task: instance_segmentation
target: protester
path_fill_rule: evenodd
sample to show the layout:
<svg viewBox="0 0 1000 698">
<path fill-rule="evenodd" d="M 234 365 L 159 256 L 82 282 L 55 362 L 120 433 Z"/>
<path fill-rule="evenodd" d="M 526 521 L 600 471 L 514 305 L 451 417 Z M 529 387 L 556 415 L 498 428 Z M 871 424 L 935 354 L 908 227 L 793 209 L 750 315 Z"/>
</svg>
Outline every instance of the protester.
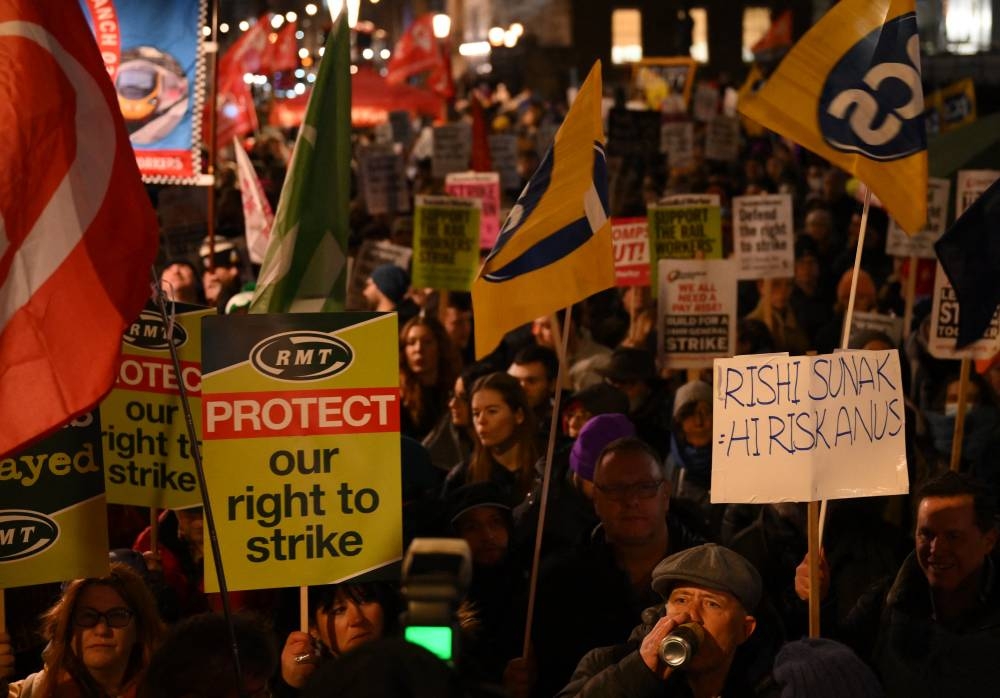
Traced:
<svg viewBox="0 0 1000 698">
<path fill-rule="evenodd" d="M 198 251 L 203 267 L 202 282 L 205 301 L 223 313 L 230 298 L 242 290 L 242 257 L 236 244 L 233 240 L 221 237 L 215 237 L 211 244 L 207 237 Z"/>
<path fill-rule="evenodd" d="M 563 387 L 578 391 L 601 381 L 601 377 L 595 370 L 605 362 L 611 350 L 607 347 L 593 340 L 588 330 L 581 325 L 581 313 L 575 312 L 570 316 L 574 319 L 570 326 L 567 341 L 566 363 L 568 374 Z M 532 333 L 538 345 L 549 348 L 558 354 L 563 348 L 558 344 L 552 325 L 552 315 L 536 318 L 532 323 Z M 565 329 L 564 312 L 556 314 Z"/>
<path fill-rule="evenodd" d="M 400 432 L 418 440 L 424 439 L 447 412 L 448 394 L 454 384 L 457 368 L 457 364 L 450 340 L 439 322 L 435 318 L 418 316 L 405 323 L 400 331 L 399 352 L 399 365 L 402 402 L 400 413 L 401 421 Z"/>
<path fill-rule="evenodd" d="M 191 262 L 185 259 L 174 259 L 166 262 L 160 275 L 161 286 L 169 300 L 173 301 L 199 305 L 205 305 L 205 299 L 203 287 L 196 268 Z"/>
<path fill-rule="evenodd" d="M 656 604 L 659 599 L 650 586 L 653 570 L 665 556 L 705 542 L 671 513 L 669 483 L 657 454 L 644 441 L 631 437 L 613 441 L 600 453 L 594 473 L 594 506 L 600 522 L 587 544 L 549 560 L 540 579 L 533 635 L 539 669 L 538 695 L 552 695 L 567 682 L 578 661 L 590 649 L 615 643 L 627 636 L 643 609 Z M 564 632 L 568 618 L 572 618 L 573 633 Z"/>
<path fill-rule="evenodd" d="M 785 645 L 779 652 L 775 660 L 774 679 L 781 688 L 780 698 L 837 698 L 848 696 L 855 698 L 883 698 L 885 694 L 872 670 L 845 645 L 825 638 L 805 638 Z"/>
<path fill-rule="evenodd" d="M 78 579 L 68 583 L 60 599 L 42 616 L 42 632 L 48 643 L 43 653 L 45 669 L 8 685 L 0 674 L 0 694 L 6 689 L 12 698 L 23 696 L 59 697 L 63 696 L 134 697 L 140 680 L 161 640 L 163 629 L 152 595 L 141 578 L 126 565 L 113 564 L 109 575 L 97 578 Z M 13 665 L 13 655 L 6 633 L 0 633 L 0 671 Z"/>
<path fill-rule="evenodd" d="M 310 614 L 310 632 L 294 631 L 287 637 L 280 656 L 281 676 L 285 686 L 282 694 L 290 696 L 305 686 L 319 665 L 326 663 L 359 646 L 397 633 L 402 603 L 397 589 L 387 582 L 334 584 L 311 588 L 309 596 Z"/>
<path fill-rule="evenodd" d="M 477 380 L 473 387 L 471 396 L 472 418 L 478 441 L 470 459 L 452 469 L 445 483 L 445 494 L 465 483 L 489 481 L 497 483 L 516 506 L 525 498 L 534 480 L 534 466 L 538 456 L 534 415 L 518 380 L 504 373 L 492 373 Z"/>
<path fill-rule="evenodd" d="M 593 650 L 583 657 L 567 686 L 557 694 L 560 698 L 615 695 L 626 696 L 692 696 L 696 698 L 736 695 L 747 696 L 776 695 L 774 691 L 759 692 L 754 688 L 759 677 L 750 676 L 745 665 L 737 662 L 737 652 L 754 632 L 758 622 L 753 614 L 761 597 L 761 580 L 753 566 L 738 554 L 714 544 L 705 544 L 667 557 L 652 571 L 652 588 L 663 600 L 643 614 L 643 623 L 634 629 L 627 643 Z M 677 628 L 685 623 L 697 623 L 705 635 L 692 659 L 677 669 L 665 663 L 659 653 L 660 643 Z"/>
<path fill-rule="evenodd" d="M 712 471 L 712 426 L 713 422 L 711 385 L 696 379 L 681 386 L 675 394 L 673 422 L 674 428 L 671 437 L 671 449 L 666 464 L 668 475 L 672 482 L 674 496 L 678 499 L 689 501 L 698 509 L 708 528 L 717 537 L 720 530 L 724 506 L 712 505 L 710 498 Z"/>
<path fill-rule="evenodd" d="M 1000 684 L 1000 667 L 995 659 L 1000 649 L 1000 588 L 995 582 L 995 565 L 992 555 L 998 537 L 997 504 L 989 490 L 967 476 L 949 472 L 925 484 L 917 496 L 916 548 L 905 561 L 894 579 L 886 578 L 861 599 L 843 623 L 826 623 L 874 667 L 889 697 L 902 696 L 983 695 L 983 688 Z M 807 558 L 796 570 L 795 585 L 799 598 L 808 599 L 811 583 Z M 821 597 L 827 595 L 829 571 L 821 564 L 819 584 Z"/>
<path fill-rule="evenodd" d="M 453 390 L 449 393 L 447 413 L 443 415 L 432 431 L 424 438 L 423 443 L 428 450 L 431 459 L 435 466 L 447 472 L 457 464 L 466 460 L 470 457 L 477 439 L 472 419 L 470 396 L 471 388 L 477 379 L 493 371 L 490 367 L 481 363 L 467 366 L 455 381 Z"/>
<path fill-rule="evenodd" d="M 553 418 L 553 405 L 552 400 L 556 391 L 559 366 L 559 359 L 554 350 L 543 346 L 534 345 L 525 347 L 516 354 L 507 372 L 519 381 L 535 417 L 535 422 L 538 428 L 538 436 L 540 449 L 547 443 L 550 425 Z"/>
<path fill-rule="evenodd" d="M 153 656 L 138 691 L 138 698 L 266 698 L 270 696 L 269 681 L 278 664 L 278 654 L 273 635 L 261 619 L 236 614 L 232 618 L 232 628 L 239 656 L 241 684 L 237 683 L 232 644 L 227 619 L 219 614 L 207 613 L 188 618 L 174 627 L 165 641 Z"/>
<path fill-rule="evenodd" d="M 663 459 L 669 451 L 668 433 L 670 434 L 672 397 L 665 382 L 657 377 L 653 353 L 643 349 L 631 348 L 618 348 L 612 353 L 608 365 L 598 370 L 606 382 L 625 393 L 629 400 L 629 417 L 636 427 L 638 436 L 654 448 Z"/>
</svg>

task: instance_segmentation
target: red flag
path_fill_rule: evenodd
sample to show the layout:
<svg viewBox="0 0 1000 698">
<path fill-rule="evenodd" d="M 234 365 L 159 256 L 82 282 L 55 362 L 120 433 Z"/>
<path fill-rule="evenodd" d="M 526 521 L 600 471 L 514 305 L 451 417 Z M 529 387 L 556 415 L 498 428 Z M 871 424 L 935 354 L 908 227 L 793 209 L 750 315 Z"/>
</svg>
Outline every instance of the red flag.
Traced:
<svg viewBox="0 0 1000 698">
<path fill-rule="evenodd" d="M 766 61 L 774 59 L 780 55 L 793 44 L 793 16 L 791 10 L 784 10 L 772 23 L 763 37 L 752 46 L 751 50 L 757 61 Z"/>
<path fill-rule="evenodd" d="M 234 64 L 239 67 L 242 72 L 257 73 L 265 72 L 265 63 L 264 59 L 269 45 L 270 25 L 266 13 L 235 41 L 220 59 L 219 68 L 221 69 L 224 63 Z"/>
<path fill-rule="evenodd" d="M 123 330 L 137 315 L 148 297 L 149 272 L 159 241 L 156 217 L 144 189 L 112 85 L 91 32 L 77 3 L 63 0 L 0 0 L 0 68 L 5 96 L 0 105 L 0 217 L 0 425 L 0 456 L 9 454 L 93 407 L 114 384 Z"/>
<path fill-rule="evenodd" d="M 391 84 L 400 84 L 414 76 L 426 73 L 426 87 L 449 100 L 454 94 L 454 86 L 451 74 L 450 58 L 440 42 L 433 34 L 433 14 L 429 13 L 420 16 L 413 22 L 395 46 L 387 68 L 386 80 Z"/>
<path fill-rule="evenodd" d="M 486 122 L 483 106 L 478 96 L 474 92 L 470 97 L 470 109 L 472 117 L 472 143 L 470 163 L 471 169 L 478 172 L 489 172 L 493 170 L 488 138 L 489 128 Z"/>
<path fill-rule="evenodd" d="M 262 62 L 263 72 L 270 73 L 293 70 L 299 66 L 298 46 L 295 35 L 297 27 L 295 22 L 286 22 L 278 32 L 273 32 L 268 35 L 267 44 L 264 50 L 261 62 Z"/>
<path fill-rule="evenodd" d="M 259 130 L 259 124 L 250 88 L 243 78 L 245 74 L 260 74 L 268 70 L 269 26 L 266 16 L 262 16 L 259 20 L 237 39 L 219 59 L 217 70 L 216 105 L 216 147 L 229 143 L 233 138 Z M 209 134 L 209 107 L 206 103 L 203 119 L 203 134 Z"/>
</svg>

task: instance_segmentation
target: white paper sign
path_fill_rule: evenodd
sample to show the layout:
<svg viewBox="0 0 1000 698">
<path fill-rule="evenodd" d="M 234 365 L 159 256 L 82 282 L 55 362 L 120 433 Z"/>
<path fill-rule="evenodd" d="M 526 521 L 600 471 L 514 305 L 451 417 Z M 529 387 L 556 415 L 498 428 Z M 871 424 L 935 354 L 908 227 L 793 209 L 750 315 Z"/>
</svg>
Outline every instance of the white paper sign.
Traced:
<svg viewBox="0 0 1000 698">
<path fill-rule="evenodd" d="M 508 134 L 493 134 L 488 137 L 493 167 L 500 175 L 501 187 L 505 190 L 519 189 L 521 182 L 521 178 L 517 171 L 517 136 Z"/>
<path fill-rule="evenodd" d="M 735 254 L 739 267 L 739 279 L 788 278 L 794 275 L 794 232 L 791 196 L 787 194 L 742 196 L 733 198 L 733 223 Z"/>
<path fill-rule="evenodd" d="M 863 333 L 874 331 L 885 334 L 896 347 L 901 345 L 903 330 L 903 317 L 869 312 L 854 312 L 852 316 L 851 329 L 849 344 L 852 348 L 860 349 L 858 341 Z"/>
<path fill-rule="evenodd" d="M 694 154 L 694 124 L 688 120 L 683 122 L 666 122 L 661 127 L 661 152 L 667 154 L 667 161 L 668 167 L 685 169 L 692 166 Z"/>
<path fill-rule="evenodd" d="M 956 190 L 956 205 L 955 216 L 956 220 L 982 193 L 1000 177 L 1000 170 L 962 170 L 957 173 Z"/>
<path fill-rule="evenodd" d="M 732 260 L 684 260 L 661 259 L 658 264 L 659 313 L 658 332 L 659 352 L 669 368 L 697 368 L 710 366 L 714 358 L 733 355 L 736 345 L 737 304 L 735 264 Z"/>
<path fill-rule="evenodd" d="M 707 83 L 699 82 L 695 89 L 693 100 L 693 115 L 695 120 L 703 122 L 710 122 L 718 115 L 719 111 L 720 96 L 718 89 Z"/>
<path fill-rule="evenodd" d="M 362 150 L 360 160 L 362 185 L 367 211 L 373 215 L 410 212 L 410 203 L 402 156 L 391 146 L 370 146 Z"/>
<path fill-rule="evenodd" d="M 747 355 L 715 361 L 713 391 L 713 459 L 711 501 L 755 503 L 816 500 L 902 494 L 909 490 L 905 450 L 904 402 L 898 351 L 850 351 L 816 356 Z"/>
<path fill-rule="evenodd" d="M 1000 351 L 1000 308 L 993 316 L 983 338 L 958 351 L 955 347 L 959 330 L 959 301 L 939 261 L 936 270 L 928 349 L 932 356 L 941 359 L 990 359 Z"/>
<path fill-rule="evenodd" d="M 448 173 L 466 171 L 469 167 L 471 152 L 471 125 L 466 123 L 450 123 L 434 127 L 433 138 L 432 176 L 436 178 L 444 178 Z"/>
<path fill-rule="evenodd" d="M 705 159 L 726 162 L 736 162 L 739 156 L 739 146 L 740 128 L 738 119 L 720 115 L 709 121 L 706 127 Z"/>
<path fill-rule="evenodd" d="M 945 231 L 950 189 L 950 181 L 942 178 L 928 178 L 927 200 L 928 210 L 926 226 L 912 236 L 906 234 L 894 220 L 890 220 L 886 244 L 886 254 L 899 257 L 915 256 L 919 258 L 932 259 L 936 257 L 933 245 Z"/>
<path fill-rule="evenodd" d="M 397 245 L 385 240 L 364 240 L 351 266 L 351 274 L 347 292 L 346 306 L 347 310 L 367 310 L 368 306 L 362 293 L 366 282 L 372 271 L 377 267 L 387 262 L 408 270 L 413 252 L 411 248 Z"/>
</svg>

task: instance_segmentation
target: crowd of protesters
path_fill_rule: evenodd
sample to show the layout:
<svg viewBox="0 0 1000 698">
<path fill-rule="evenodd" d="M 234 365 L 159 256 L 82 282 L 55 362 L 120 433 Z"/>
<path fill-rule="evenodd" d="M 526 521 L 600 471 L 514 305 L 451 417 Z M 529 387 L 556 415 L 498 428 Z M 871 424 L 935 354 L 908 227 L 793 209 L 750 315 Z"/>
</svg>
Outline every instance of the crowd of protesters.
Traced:
<svg viewBox="0 0 1000 698">
<path fill-rule="evenodd" d="M 126 507 L 111 507 L 111 543 L 119 549 L 109 577 L 8 592 L 8 634 L 0 634 L 0 677 L 10 678 L 9 696 L 449 696 L 973 696 L 1000 695 L 1000 592 L 994 562 L 1000 477 L 1000 362 L 971 377 L 959 475 L 947 467 L 958 404 L 958 362 L 936 360 L 927 350 L 929 299 L 921 298 L 900 343 L 877 332 L 856 337 L 852 348 L 897 349 L 903 366 L 910 495 L 831 501 L 818 580 L 808 575 L 805 504 L 722 505 L 712 503 L 712 372 L 671 370 L 655 352 L 655 303 L 645 288 L 610 289 L 552 317 L 542 317 L 510 333 L 480 361 L 473 359 L 472 326 L 477 321 L 468 294 L 411 288 L 407 268 L 376 267 L 364 283 L 365 309 L 398 311 L 405 537 L 462 537 L 472 551 L 473 579 L 455 620 L 462 641 L 452 667 L 401 640 L 404 602 L 396 581 L 346 583 L 309 589 L 309 631 L 296 630 L 298 595 L 282 589 L 234 594 L 243 683 L 238 685 L 229 660 L 230 631 L 218 621 L 219 598 L 203 591 L 204 528 L 200 510 L 164 511 L 160 521 L 158 553 L 152 554 L 141 514 Z M 827 353 L 839 347 L 862 211 L 845 173 L 773 138 L 746 139 L 739 163 L 707 162 L 697 147 L 691 167 L 672 169 L 661 155 L 619 159 L 617 180 L 642 184 L 612 191 L 612 215 L 638 215 L 665 194 L 713 192 L 721 197 L 727 250 L 733 247 L 727 215 L 734 195 L 782 191 L 793 197 L 796 229 L 793 275 L 772 282 L 766 297 L 755 282 L 740 282 L 739 353 Z M 239 206 L 219 206 L 218 236 L 194 256 L 164 260 L 162 279 L 170 297 L 235 313 L 245 308 L 251 271 L 238 235 L 242 224 Z M 884 253 L 888 219 L 876 208 L 868 222 L 854 309 L 902 316 L 906 265 Z M 492 100 L 486 94 L 492 128 L 517 134 L 520 176 L 526 181 L 538 161 L 538 137 L 563 111 L 532 100 Z M 366 239 L 409 244 L 407 220 L 367 213 L 360 195 L 351 202 L 352 252 Z M 550 429 L 556 430 L 530 649 L 524 653 L 525 619 Z M 266 192 L 276 206 L 290 148 L 278 133 L 259 138 L 252 151 Z M 678 669 L 663 662 L 659 643 L 679 625 L 700 624 L 705 635 L 693 660 Z M 409 153 L 412 193 L 441 193 L 425 158 Z M 805 640 L 809 589 L 820 584 L 824 639 Z M 565 371 L 560 375 L 561 336 L 568 332 Z"/>
</svg>

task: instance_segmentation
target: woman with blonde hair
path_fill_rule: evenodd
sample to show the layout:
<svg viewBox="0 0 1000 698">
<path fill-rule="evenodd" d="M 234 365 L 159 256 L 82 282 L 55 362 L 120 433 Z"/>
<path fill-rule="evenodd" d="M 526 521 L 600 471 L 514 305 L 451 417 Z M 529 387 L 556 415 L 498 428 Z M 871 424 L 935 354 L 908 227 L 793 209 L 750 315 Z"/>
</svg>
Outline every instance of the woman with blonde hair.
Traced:
<svg viewBox="0 0 1000 698">
<path fill-rule="evenodd" d="M 67 584 L 61 597 L 42 617 L 42 633 L 48 643 L 43 653 L 44 669 L 8 686 L 0 677 L 0 695 L 6 687 L 8 698 L 133 698 L 140 679 L 163 635 L 163 629 L 154 598 L 141 577 L 126 565 L 114 563 L 108 576 L 75 580 Z M 0 634 L 0 667 L 12 666 L 12 656 L 4 657 L 4 650 L 11 651 L 4 634 Z"/>
</svg>

